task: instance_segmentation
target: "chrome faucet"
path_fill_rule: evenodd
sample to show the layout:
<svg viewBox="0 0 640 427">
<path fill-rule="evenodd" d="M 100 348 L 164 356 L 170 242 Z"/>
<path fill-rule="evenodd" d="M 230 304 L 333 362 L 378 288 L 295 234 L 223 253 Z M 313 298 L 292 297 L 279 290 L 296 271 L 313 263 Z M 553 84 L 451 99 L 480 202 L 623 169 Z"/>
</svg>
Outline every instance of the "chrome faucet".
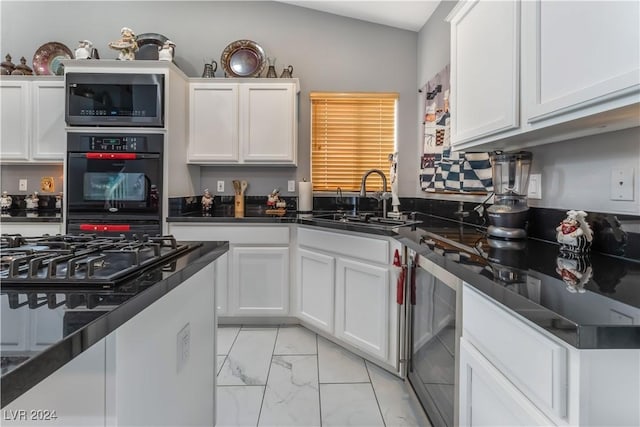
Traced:
<svg viewBox="0 0 640 427">
<path fill-rule="evenodd" d="M 377 201 L 382 201 L 383 209 L 383 218 L 386 218 L 387 214 L 387 207 L 386 200 L 390 198 L 390 195 L 387 190 L 387 181 L 386 177 L 382 171 L 378 169 L 370 169 L 363 174 L 361 181 L 360 197 L 367 197 L 366 185 L 366 181 L 369 175 L 373 173 L 377 173 L 382 178 L 383 186 L 383 193 L 377 193 L 374 197 Z"/>
</svg>

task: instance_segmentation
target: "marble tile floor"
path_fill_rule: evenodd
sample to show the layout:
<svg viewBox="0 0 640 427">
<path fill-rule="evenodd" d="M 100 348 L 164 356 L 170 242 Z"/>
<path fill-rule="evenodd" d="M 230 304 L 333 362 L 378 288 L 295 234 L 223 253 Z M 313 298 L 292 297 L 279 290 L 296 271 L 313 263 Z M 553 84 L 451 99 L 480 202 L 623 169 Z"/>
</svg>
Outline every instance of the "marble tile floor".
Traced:
<svg viewBox="0 0 640 427">
<path fill-rule="evenodd" d="M 217 353 L 217 426 L 382 426 L 431 426 L 408 384 L 395 376 L 301 326 L 251 327 L 220 326 L 218 330 Z"/>
</svg>

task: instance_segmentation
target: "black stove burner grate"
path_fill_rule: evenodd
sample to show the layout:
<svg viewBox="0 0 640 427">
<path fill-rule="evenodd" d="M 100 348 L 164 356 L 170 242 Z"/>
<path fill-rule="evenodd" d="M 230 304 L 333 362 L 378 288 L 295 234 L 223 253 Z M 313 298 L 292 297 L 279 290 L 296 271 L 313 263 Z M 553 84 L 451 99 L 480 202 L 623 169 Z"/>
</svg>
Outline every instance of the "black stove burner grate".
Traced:
<svg viewBox="0 0 640 427">
<path fill-rule="evenodd" d="M 189 249 L 188 245 L 178 245 L 173 236 L 164 236 L 127 239 L 123 236 L 117 237 L 105 237 L 88 234 L 26 237 L 16 235 L 2 235 L 0 239 L 0 277 L 3 288 L 30 285 L 53 287 L 57 286 L 80 285 L 108 288 L 113 287 L 123 280 L 150 267 L 166 261 Z"/>
</svg>

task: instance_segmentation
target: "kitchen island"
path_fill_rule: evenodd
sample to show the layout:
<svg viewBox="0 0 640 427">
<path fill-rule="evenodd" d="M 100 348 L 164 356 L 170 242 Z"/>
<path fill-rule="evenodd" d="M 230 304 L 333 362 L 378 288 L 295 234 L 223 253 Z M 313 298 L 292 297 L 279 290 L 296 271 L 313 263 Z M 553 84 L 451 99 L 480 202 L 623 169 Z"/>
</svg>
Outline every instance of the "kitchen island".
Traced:
<svg viewBox="0 0 640 427">
<path fill-rule="evenodd" d="M 112 289 L 57 287 L 48 291 L 27 286 L 2 287 L 2 397 L 3 425 L 21 425 L 48 420 L 47 425 L 103 425 L 108 420 L 117 420 L 118 424 L 171 423 L 183 425 L 213 424 L 215 417 L 214 375 L 215 357 L 215 320 L 214 281 L 216 260 L 228 251 L 228 242 L 180 242 L 189 248 L 159 265 L 152 265 Z"/>
</svg>

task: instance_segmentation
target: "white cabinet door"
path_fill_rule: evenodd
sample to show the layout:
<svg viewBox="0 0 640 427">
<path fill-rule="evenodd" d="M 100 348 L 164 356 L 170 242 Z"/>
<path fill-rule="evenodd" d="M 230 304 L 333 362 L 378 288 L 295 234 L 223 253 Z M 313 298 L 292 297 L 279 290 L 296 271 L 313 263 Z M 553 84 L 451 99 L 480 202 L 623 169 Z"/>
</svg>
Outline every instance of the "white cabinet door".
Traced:
<svg viewBox="0 0 640 427">
<path fill-rule="evenodd" d="M 522 5 L 526 9 L 523 36 L 526 43 L 523 52 L 525 62 L 523 70 L 532 73 L 523 89 L 527 91 L 525 96 L 527 117 L 529 123 L 536 123 L 580 110 L 584 110 L 584 116 L 638 102 L 640 98 L 640 3 L 636 1 L 608 1 L 560 2 L 539 0 Z M 637 114 L 635 120 L 637 126 Z"/>
<path fill-rule="evenodd" d="M 0 112 L 1 116 L 0 137 L 1 144 L 0 161 L 11 160 L 21 160 L 25 161 L 29 159 L 30 123 L 30 111 L 29 96 L 30 86 L 28 81 L 7 79 L 8 80 L 0 80 Z"/>
<path fill-rule="evenodd" d="M 287 315 L 289 310 L 289 247 L 232 247 L 231 252 L 231 285 L 229 291 L 230 315 Z"/>
<path fill-rule="evenodd" d="M 269 163 L 296 164 L 296 124 L 295 117 L 296 93 L 294 84 L 268 84 L 263 84 L 240 85 L 241 125 L 242 157 L 245 162 L 258 163 Z"/>
<path fill-rule="evenodd" d="M 389 278 L 388 269 L 348 259 L 339 258 L 336 264 L 337 275 L 336 280 L 336 300 L 335 333 L 337 337 L 378 358 L 384 360 L 388 359 L 389 344 L 389 309 L 390 305 Z"/>
<path fill-rule="evenodd" d="M 0 327 L 2 328 L 1 335 L 2 340 L 0 344 L 2 352 L 11 351 L 24 351 L 29 349 L 29 325 L 30 323 L 29 314 L 26 310 L 11 308 L 8 294 L 3 294 L 0 298 L 1 303 L 0 310 L 1 322 Z M 19 300 L 13 302 L 16 304 L 26 303 L 26 298 L 23 294 Z"/>
<path fill-rule="evenodd" d="M 470 344 L 462 337 L 460 344 L 460 350 L 459 425 L 466 426 L 549 426 L 555 425 L 547 418 L 522 394 L 505 378 Z"/>
<path fill-rule="evenodd" d="M 454 145 L 501 133 L 519 127 L 519 101 L 520 25 L 520 3 L 515 1 L 478 1 L 461 2 L 460 7 L 451 14 L 451 107 L 452 113 L 451 140 Z"/>
<path fill-rule="evenodd" d="M 215 292 L 217 315 L 222 316 L 226 315 L 228 311 L 228 268 L 229 260 L 228 253 L 224 253 L 215 261 L 215 273 L 216 277 L 215 282 L 216 287 Z"/>
<path fill-rule="evenodd" d="M 64 81 L 60 80 L 34 81 L 32 85 L 32 107 L 33 115 L 32 158 L 37 161 L 52 161 L 63 162 L 66 150 L 66 135 L 64 115 L 65 98 Z"/>
<path fill-rule="evenodd" d="M 9 222 L 0 222 L 0 232 L 6 234 L 19 234 L 30 237 L 39 236 L 46 234 L 53 235 L 60 234 L 61 232 L 62 223 L 51 222 L 33 223 L 26 222 L 22 223 Z"/>
<path fill-rule="evenodd" d="M 238 84 L 212 83 L 191 83 L 189 90 L 189 136 L 188 159 L 189 163 L 237 163 L 239 159 Z"/>
<path fill-rule="evenodd" d="M 333 335 L 334 329 L 334 309 L 335 287 L 335 257 L 304 249 L 298 249 L 297 266 L 298 300 L 299 318 Z"/>
</svg>

